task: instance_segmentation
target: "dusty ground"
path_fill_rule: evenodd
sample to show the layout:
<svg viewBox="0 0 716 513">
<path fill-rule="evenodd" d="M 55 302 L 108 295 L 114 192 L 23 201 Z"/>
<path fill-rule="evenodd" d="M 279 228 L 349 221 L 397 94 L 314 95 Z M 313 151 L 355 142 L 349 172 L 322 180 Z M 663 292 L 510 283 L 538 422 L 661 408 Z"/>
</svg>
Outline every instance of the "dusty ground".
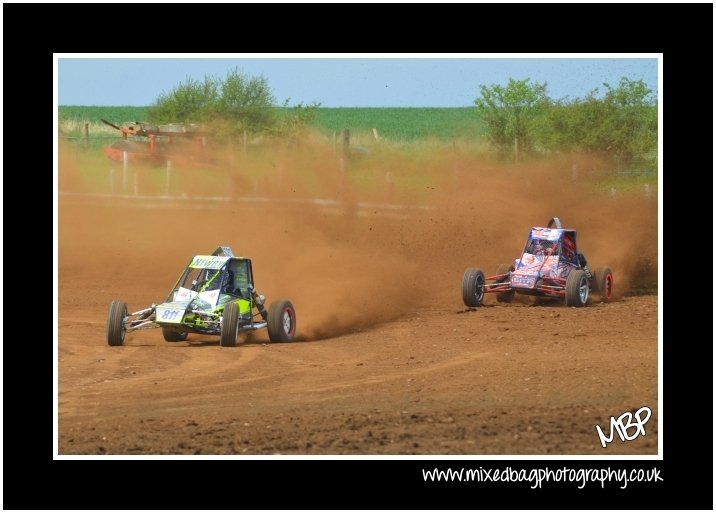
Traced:
<svg viewBox="0 0 716 513">
<path fill-rule="evenodd" d="M 160 194 L 162 169 L 156 186 L 140 177 L 138 188 L 107 184 L 107 170 L 62 150 L 59 169 L 58 230 L 58 446 L 60 455 L 246 454 L 341 455 L 656 455 L 658 450 L 658 296 L 633 293 L 657 281 L 657 201 L 639 195 L 612 197 L 590 188 L 586 163 L 574 174 L 571 165 L 553 164 L 508 169 L 488 166 L 475 157 L 453 154 L 440 158 L 370 155 L 346 173 L 364 173 L 371 179 L 355 182 L 342 178 L 335 159 L 283 154 L 264 166 L 271 171 L 252 181 L 250 161 L 223 187 L 216 187 L 226 170 L 175 170 L 169 199 L 145 198 Z M 289 298 L 297 308 L 299 341 L 272 345 L 261 332 L 236 348 L 220 348 L 216 338 L 191 336 L 188 342 L 169 344 L 157 329 L 128 335 L 124 348 L 107 346 L 104 327 L 110 301 L 122 298 L 133 311 L 162 300 L 190 256 L 209 252 L 222 243 L 253 259 L 256 286 L 269 299 Z M 595 298 L 583 309 L 568 308 L 561 302 L 541 305 L 526 297 L 504 306 L 488 295 L 484 307 L 468 311 L 461 302 L 460 281 L 465 267 L 481 267 L 488 273 L 517 256 L 530 226 L 543 225 L 553 214 L 578 231 L 578 241 L 591 266 L 610 265 L 615 273 L 617 297 L 607 305 Z M 653 411 L 643 436 L 601 448 L 595 425 L 608 429 L 610 418 L 646 405 Z M 422 177 L 424 186 L 408 188 L 410 172 Z M 313 196 L 337 202 L 316 204 L 302 201 Z M 307 173 L 319 177 L 320 186 L 305 183 Z"/>
</svg>

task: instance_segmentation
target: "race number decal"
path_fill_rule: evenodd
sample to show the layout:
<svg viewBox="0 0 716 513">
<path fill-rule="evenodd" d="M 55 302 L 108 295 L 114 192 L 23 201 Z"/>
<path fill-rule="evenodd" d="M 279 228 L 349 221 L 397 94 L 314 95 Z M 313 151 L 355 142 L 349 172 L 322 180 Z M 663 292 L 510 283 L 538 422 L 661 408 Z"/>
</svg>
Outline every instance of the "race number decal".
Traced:
<svg viewBox="0 0 716 513">
<path fill-rule="evenodd" d="M 160 323 L 180 323 L 183 317 L 184 309 L 178 308 L 167 308 L 157 307 L 156 314 L 156 321 Z"/>
<path fill-rule="evenodd" d="M 527 288 L 532 288 L 535 283 L 535 278 L 528 276 L 513 276 L 511 281 L 512 287 Z"/>
</svg>

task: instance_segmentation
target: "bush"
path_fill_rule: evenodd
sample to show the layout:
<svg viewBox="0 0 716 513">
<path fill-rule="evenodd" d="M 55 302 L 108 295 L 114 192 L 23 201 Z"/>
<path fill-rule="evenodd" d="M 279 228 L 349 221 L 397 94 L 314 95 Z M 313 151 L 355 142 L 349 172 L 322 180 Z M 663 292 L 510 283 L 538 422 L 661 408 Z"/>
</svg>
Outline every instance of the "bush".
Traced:
<svg viewBox="0 0 716 513">
<path fill-rule="evenodd" d="M 225 79 L 206 77 L 203 82 L 189 78 L 168 93 L 160 95 L 154 104 L 148 110 L 149 121 L 156 124 L 167 123 L 193 123 L 210 125 L 217 131 L 226 135 L 233 135 L 244 130 L 259 132 L 270 130 L 276 123 L 273 106 L 274 100 L 267 81 L 264 77 L 248 77 L 235 68 L 228 73 Z"/>
</svg>

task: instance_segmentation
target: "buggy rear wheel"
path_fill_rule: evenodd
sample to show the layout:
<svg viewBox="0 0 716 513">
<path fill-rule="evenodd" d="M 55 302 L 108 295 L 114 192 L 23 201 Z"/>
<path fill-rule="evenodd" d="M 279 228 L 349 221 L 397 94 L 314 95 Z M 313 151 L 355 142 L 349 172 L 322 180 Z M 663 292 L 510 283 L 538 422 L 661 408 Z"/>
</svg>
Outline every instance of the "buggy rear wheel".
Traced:
<svg viewBox="0 0 716 513">
<path fill-rule="evenodd" d="M 599 267 L 594 270 L 593 287 L 595 292 L 599 293 L 604 301 L 609 301 L 612 299 L 613 289 L 613 273 L 609 267 Z"/>
<path fill-rule="evenodd" d="M 500 275 L 507 274 L 505 278 L 496 283 L 502 283 L 509 282 L 509 273 L 515 270 L 514 265 L 504 264 L 500 264 L 497 268 L 496 275 Z M 509 291 L 502 292 L 497 294 L 496 298 L 498 302 L 508 303 L 512 302 L 515 294 L 515 290 L 511 288 Z"/>
<path fill-rule="evenodd" d="M 469 268 L 464 272 L 461 290 L 464 304 L 469 307 L 477 307 L 481 305 L 484 299 L 485 277 L 483 271 L 477 268 Z"/>
<path fill-rule="evenodd" d="M 223 347 L 236 347 L 237 343 L 239 322 L 239 311 L 237 303 L 227 303 L 223 312 L 220 339 L 220 345 Z"/>
<path fill-rule="evenodd" d="M 294 340 L 296 331 L 296 317 L 295 310 L 291 302 L 287 300 L 280 300 L 271 303 L 268 312 L 267 326 L 268 330 L 269 338 L 271 342 L 290 342 Z"/>
<path fill-rule="evenodd" d="M 110 346 L 122 346 L 125 338 L 126 330 L 124 323 L 128 315 L 127 310 L 127 306 L 125 302 L 118 300 L 114 300 L 110 305 L 107 324 L 107 341 Z"/>
<path fill-rule="evenodd" d="M 179 342 L 187 340 L 188 334 L 187 332 L 175 331 L 166 327 L 162 327 L 162 333 L 165 341 L 170 342 Z"/>
<path fill-rule="evenodd" d="M 565 296 L 567 306 L 572 307 L 583 307 L 587 304 L 589 293 L 589 282 L 586 273 L 580 269 L 575 269 L 567 276 Z"/>
</svg>

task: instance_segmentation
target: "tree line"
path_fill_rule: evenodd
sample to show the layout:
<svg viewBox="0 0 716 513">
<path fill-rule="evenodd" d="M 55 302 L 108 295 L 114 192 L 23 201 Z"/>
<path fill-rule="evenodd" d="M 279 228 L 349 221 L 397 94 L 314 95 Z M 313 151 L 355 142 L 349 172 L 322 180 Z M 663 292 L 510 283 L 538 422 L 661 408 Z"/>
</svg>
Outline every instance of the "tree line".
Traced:
<svg viewBox="0 0 716 513">
<path fill-rule="evenodd" d="M 474 101 L 476 113 L 486 126 L 486 137 L 501 155 L 520 159 L 532 155 L 545 155 L 567 152 L 578 152 L 595 154 L 612 159 L 619 166 L 637 162 L 656 162 L 658 116 L 655 96 L 642 80 L 631 80 L 625 77 L 615 86 L 604 83 L 604 95 L 596 88 L 582 98 L 552 99 L 547 95 L 547 83 L 533 83 L 528 79 L 518 80 L 510 78 L 506 85 L 481 85 L 478 98 Z M 319 104 L 289 106 L 287 99 L 280 110 L 273 108 L 276 102 L 266 77 L 249 77 L 235 68 L 223 78 L 208 76 L 202 81 L 189 78 L 167 93 L 162 93 L 148 110 L 149 121 L 153 123 L 197 123 L 211 125 L 216 132 L 234 137 L 244 131 L 282 136 L 297 136 L 309 126 L 316 116 Z"/>
<path fill-rule="evenodd" d="M 507 86 L 494 84 L 480 86 L 480 95 L 475 101 L 477 112 L 486 125 L 489 140 L 499 152 L 519 158 L 532 154 L 548 154 L 566 152 L 580 152 L 600 155 L 611 159 L 619 166 L 640 162 L 655 161 L 658 141 L 658 115 L 655 96 L 642 80 L 633 80 L 623 77 L 617 86 L 604 85 L 605 91 L 601 97 L 597 88 L 583 98 L 553 100 L 547 96 L 547 83 L 531 83 L 529 79 L 519 80 L 509 79 Z"/>
</svg>

